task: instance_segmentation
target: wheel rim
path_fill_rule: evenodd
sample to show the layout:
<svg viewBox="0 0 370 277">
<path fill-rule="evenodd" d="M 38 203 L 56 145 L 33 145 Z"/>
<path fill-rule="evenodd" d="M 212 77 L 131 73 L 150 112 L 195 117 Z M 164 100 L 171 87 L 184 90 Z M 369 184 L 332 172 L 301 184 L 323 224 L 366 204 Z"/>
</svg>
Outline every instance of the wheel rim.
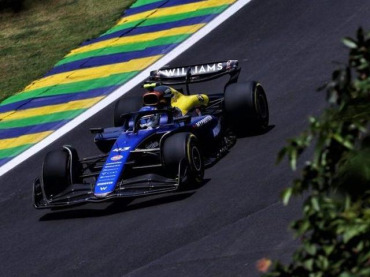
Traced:
<svg viewBox="0 0 370 277">
<path fill-rule="evenodd" d="M 199 150 L 196 146 L 193 146 L 191 151 L 192 155 L 192 163 L 194 168 L 197 172 L 201 171 L 202 167 L 202 163 L 201 156 Z"/>
</svg>

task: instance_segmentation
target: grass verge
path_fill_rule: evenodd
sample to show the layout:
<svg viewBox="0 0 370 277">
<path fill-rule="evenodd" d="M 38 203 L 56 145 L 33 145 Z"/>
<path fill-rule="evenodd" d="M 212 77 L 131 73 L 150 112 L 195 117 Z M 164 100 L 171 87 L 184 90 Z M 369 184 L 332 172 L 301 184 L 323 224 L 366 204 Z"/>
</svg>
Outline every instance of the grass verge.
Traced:
<svg viewBox="0 0 370 277">
<path fill-rule="evenodd" d="M 9 11 L 0 13 L 0 102 L 6 98 L 21 90 L 32 81 L 41 77 L 49 70 L 72 49 L 76 47 L 85 40 L 96 37 L 113 26 L 122 13 L 135 0 L 29 0 L 25 5 L 25 9 L 17 14 Z"/>
</svg>

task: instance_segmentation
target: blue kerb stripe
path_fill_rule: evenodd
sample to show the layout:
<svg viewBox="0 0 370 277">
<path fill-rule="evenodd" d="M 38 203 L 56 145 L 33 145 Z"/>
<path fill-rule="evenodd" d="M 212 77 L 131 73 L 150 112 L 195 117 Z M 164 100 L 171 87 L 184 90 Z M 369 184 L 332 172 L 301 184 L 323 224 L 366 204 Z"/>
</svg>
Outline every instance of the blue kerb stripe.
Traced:
<svg viewBox="0 0 370 277">
<path fill-rule="evenodd" d="M 128 9 L 129 10 L 126 10 L 122 17 L 123 17 L 147 11 L 156 9 L 161 7 L 168 2 L 172 2 L 168 0 L 163 0 L 161 1 L 160 1 L 145 5 Z M 176 2 L 178 2 L 177 0 Z"/>
<path fill-rule="evenodd" d="M 32 108 L 45 107 L 43 106 L 62 104 L 72 101 L 79 100 L 87 99 L 109 94 L 110 93 L 119 87 L 119 85 L 111 86 L 94 89 L 80 92 L 50 96 L 28 99 L 13 103 L 5 105 L 0 107 L 0 112 L 8 112 L 16 109 L 19 110 L 23 110 Z"/>
<path fill-rule="evenodd" d="M 119 63 L 125 62 L 136 59 L 157 55 L 165 53 L 175 48 L 179 44 L 168 44 L 166 45 L 156 46 L 147 48 L 143 50 L 134 51 L 130 52 L 114 54 L 104 55 L 103 56 L 91 57 L 84 59 L 68 63 L 55 67 L 44 76 L 48 76 L 64 72 L 100 66 Z"/>
<path fill-rule="evenodd" d="M 4 165 L 5 164 L 13 158 L 3 158 L 5 159 L 0 159 L 0 166 Z"/>
<path fill-rule="evenodd" d="M 185 19 L 180 20 L 172 22 L 140 27 L 124 29 L 105 35 L 103 35 L 95 39 L 90 40 L 83 43 L 83 46 L 88 45 L 102 41 L 114 38 L 136 35 L 159 31 L 168 30 L 172 28 L 180 27 L 197 24 L 203 23 L 207 23 L 213 19 L 217 14 L 209 14 L 211 15 L 206 15 Z"/>
<path fill-rule="evenodd" d="M 1 129 L 0 132 L 0 139 L 3 139 L 16 138 L 23 135 L 27 134 L 32 134 L 47 131 L 55 130 L 67 123 L 70 120 L 60 120 L 58 121 L 39 124 L 35 121 L 35 125 L 30 126 L 13 128 L 5 129 Z"/>
<path fill-rule="evenodd" d="M 157 8 L 162 8 L 169 7 L 191 3 L 200 2 L 205 0 L 162 0 L 164 1 L 160 1 L 153 3 L 134 8 L 131 8 L 126 11 L 124 15 L 125 16 L 131 15 L 156 9 Z"/>
</svg>

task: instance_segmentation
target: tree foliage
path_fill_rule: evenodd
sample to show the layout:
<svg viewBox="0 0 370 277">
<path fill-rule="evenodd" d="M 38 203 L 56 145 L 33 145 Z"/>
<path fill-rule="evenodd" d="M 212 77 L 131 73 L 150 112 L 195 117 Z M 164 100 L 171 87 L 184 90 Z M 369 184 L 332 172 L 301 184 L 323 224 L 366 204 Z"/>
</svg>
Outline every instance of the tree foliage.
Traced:
<svg viewBox="0 0 370 277">
<path fill-rule="evenodd" d="M 305 195 L 305 200 L 303 206 L 303 217 L 291 224 L 295 233 L 301 240 L 301 245 L 293 255 L 292 263 L 286 265 L 276 262 L 271 270 L 264 277 L 283 276 L 299 276 L 322 277 L 328 276 L 351 277 L 370 277 L 370 137 L 368 133 L 370 116 L 370 35 L 359 28 L 356 39 L 344 38 L 343 43 L 350 49 L 349 60 L 346 66 L 333 72 L 331 81 L 321 89 L 327 91 L 328 108 L 317 118 L 313 117 L 309 118 L 309 127 L 299 136 L 289 140 L 287 145 L 278 153 L 278 162 L 287 156 L 293 171 L 297 166 L 297 160 L 307 148 L 313 145 L 314 151 L 312 159 L 304 165 L 300 178 L 294 180 L 292 185 L 283 191 L 282 198 L 286 205 L 292 196 Z"/>
</svg>

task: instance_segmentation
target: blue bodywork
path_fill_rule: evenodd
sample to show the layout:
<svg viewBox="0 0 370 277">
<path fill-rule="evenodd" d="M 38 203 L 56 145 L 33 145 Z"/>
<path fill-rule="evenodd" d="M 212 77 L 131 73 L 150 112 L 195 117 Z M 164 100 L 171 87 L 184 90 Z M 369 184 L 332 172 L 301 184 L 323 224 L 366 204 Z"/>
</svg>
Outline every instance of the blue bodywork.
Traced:
<svg viewBox="0 0 370 277">
<path fill-rule="evenodd" d="M 198 116 L 190 118 L 189 122 L 177 122 L 176 119 L 171 124 L 167 123 L 168 119 L 165 114 L 161 114 L 160 119 L 157 125 L 153 127 L 144 129 L 140 129 L 136 132 L 132 131 L 133 123 L 131 118 L 128 129 L 126 131 L 124 127 L 112 128 L 106 129 L 103 133 L 99 134 L 95 137 L 95 141 L 115 140 L 112 148 L 101 171 L 94 187 L 94 195 L 97 197 L 105 197 L 114 191 L 118 182 L 123 178 L 122 173 L 124 170 L 126 164 L 130 157 L 131 151 L 135 150 L 143 141 L 154 134 L 162 134 L 180 129 L 190 130 L 202 140 L 210 142 L 219 134 L 221 128 L 217 117 L 210 115 Z M 139 111 L 146 111 L 150 110 L 149 107 L 144 107 Z"/>
<path fill-rule="evenodd" d="M 145 138 L 155 133 L 156 129 L 144 130 L 140 130 L 136 133 L 131 132 L 133 131 L 122 132 L 114 144 L 95 185 L 94 192 L 95 196 L 99 197 L 103 197 L 112 192 L 115 188 L 115 186 L 121 174 L 130 155 L 130 150 L 134 150 Z"/>
</svg>

